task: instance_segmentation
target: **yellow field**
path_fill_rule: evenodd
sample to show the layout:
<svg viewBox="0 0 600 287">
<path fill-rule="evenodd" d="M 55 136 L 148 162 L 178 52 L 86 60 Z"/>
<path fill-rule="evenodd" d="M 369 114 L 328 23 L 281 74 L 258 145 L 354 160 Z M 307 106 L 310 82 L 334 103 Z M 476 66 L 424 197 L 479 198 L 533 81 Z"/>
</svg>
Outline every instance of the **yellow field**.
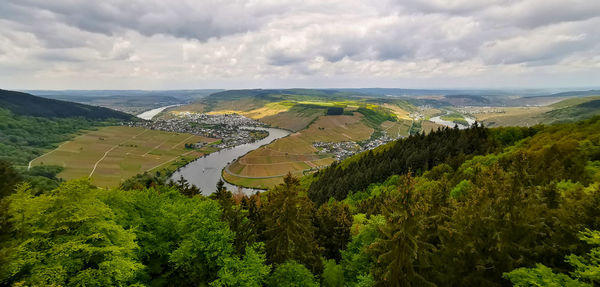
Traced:
<svg viewBox="0 0 600 287">
<path fill-rule="evenodd" d="M 411 120 L 410 116 L 409 115 L 410 113 L 396 105 L 388 104 L 384 104 L 381 106 L 390 110 L 395 114 L 398 119 L 403 120 Z"/>
<path fill-rule="evenodd" d="M 274 127 L 278 127 L 296 132 L 305 128 L 312 122 L 317 118 L 325 114 L 325 109 L 294 109 L 294 108 L 287 111 L 272 115 L 261 118 L 260 121 L 270 125 Z"/>
<path fill-rule="evenodd" d="M 189 134 L 164 132 L 145 129 L 119 126 L 101 128 L 95 131 L 90 131 L 63 144 L 56 149 L 32 161 L 32 166 L 39 165 L 58 165 L 65 168 L 58 176 L 68 180 L 70 179 L 90 177 L 94 184 L 101 187 L 115 187 L 122 181 L 139 173 L 167 167 L 182 158 L 192 159 L 199 157 L 202 153 L 184 149 L 184 143 L 210 142 L 215 140 Z"/>
<path fill-rule="evenodd" d="M 260 188 L 269 187 L 274 183 L 281 181 L 281 177 L 289 172 L 300 174 L 305 170 L 329 165 L 335 160 L 331 157 L 326 155 L 319 155 L 312 144 L 317 141 L 330 142 L 353 141 L 359 141 L 368 139 L 374 130 L 364 124 L 361 120 L 362 116 L 356 113 L 352 116 L 345 115 L 335 116 L 322 116 L 306 129 L 284 138 L 279 139 L 272 143 L 250 152 L 226 168 L 224 173 L 227 180 L 236 184 Z"/>
</svg>

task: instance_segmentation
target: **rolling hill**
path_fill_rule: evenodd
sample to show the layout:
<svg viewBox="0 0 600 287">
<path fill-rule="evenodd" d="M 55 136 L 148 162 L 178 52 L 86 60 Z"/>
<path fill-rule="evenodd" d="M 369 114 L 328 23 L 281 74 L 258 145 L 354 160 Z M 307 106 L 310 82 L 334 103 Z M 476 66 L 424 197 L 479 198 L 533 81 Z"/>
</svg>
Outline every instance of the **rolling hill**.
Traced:
<svg viewBox="0 0 600 287">
<path fill-rule="evenodd" d="M 113 119 L 124 120 L 131 120 L 135 117 L 132 115 L 106 108 L 93 106 L 70 102 L 39 97 L 29 94 L 20 92 L 4 90 L 0 90 L 0 107 L 7 109 L 16 115 L 27 116 L 51 118 L 59 118 L 80 117 L 97 120 Z"/>
<path fill-rule="evenodd" d="M 93 129 L 104 126 L 117 124 L 121 121 L 128 121 L 137 119 L 132 115 L 102 107 L 98 107 L 58 100 L 43 98 L 20 92 L 0 90 L 0 159 L 18 165 L 26 166 L 29 161 L 49 150 L 56 148 L 59 144 L 72 138 L 83 130 Z"/>
<path fill-rule="evenodd" d="M 600 114 L 600 96 L 590 96 L 592 97 L 579 98 L 575 98 L 562 101 L 553 105 L 554 109 L 543 114 L 544 119 L 543 123 L 567 122 L 571 122 L 592 117 Z"/>
</svg>

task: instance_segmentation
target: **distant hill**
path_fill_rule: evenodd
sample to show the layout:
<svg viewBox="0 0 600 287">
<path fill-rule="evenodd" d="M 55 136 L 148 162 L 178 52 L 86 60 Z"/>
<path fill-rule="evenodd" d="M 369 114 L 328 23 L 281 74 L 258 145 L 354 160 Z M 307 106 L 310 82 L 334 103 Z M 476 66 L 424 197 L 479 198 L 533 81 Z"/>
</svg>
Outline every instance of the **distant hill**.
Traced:
<svg viewBox="0 0 600 287">
<path fill-rule="evenodd" d="M 573 98 L 556 103 L 552 105 L 555 109 L 543 114 L 544 119 L 543 122 L 546 123 L 567 122 L 571 122 L 589 118 L 600 114 L 600 96 L 590 96 L 592 97 L 577 98 Z"/>
<path fill-rule="evenodd" d="M 445 95 L 444 100 L 454 106 L 484 106 L 491 105 L 492 101 L 489 99 L 485 97 L 477 95 Z"/>
<path fill-rule="evenodd" d="M 134 118 L 132 115 L 106 108 L 58 100 L 44 98 L 25 93 L 5 90 L 0 90 L 0 108 L 4 108 L 10 110 L 13 114 L 17 115 L 54 118 L 83 117 L 83 118 L 100 120 L 109 119 L 130 120 Z"/>
<path fill-rule="evenodd" d="M 572 91 L 557 93 L 546 96 L 547 97 L 576 97 L 589 96 L 600 95 L 600 90 L 588 90 L 586 91 Z"/>
</svg>

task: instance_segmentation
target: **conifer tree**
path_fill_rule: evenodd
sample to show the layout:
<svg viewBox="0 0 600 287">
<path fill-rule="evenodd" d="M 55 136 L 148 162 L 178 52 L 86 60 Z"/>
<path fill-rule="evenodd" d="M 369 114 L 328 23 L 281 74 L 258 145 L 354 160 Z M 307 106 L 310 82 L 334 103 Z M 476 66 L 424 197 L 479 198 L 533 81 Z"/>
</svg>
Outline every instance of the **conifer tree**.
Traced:
<svg viewBox="0 0 600 287">
<path fill-rule="evenodd" d="M 383 213 L 387 220 L 386 224 L 379 228 L 379 235 L 375 242 L 369 246 L 368 253 L 374 257 L 375 264 L 372 271 L 375 281 L 375 286 L 423 286 L 434 285 L 429 282 L 417 271 L 428 245 L 420 240 L 419 231 L 424 207 L 419 201 L 414 190 L 414 181 L 410 175 L 403 177 L 397 194 L 389 199 Z"/>
<path fill-rule="evenodd" d="M 315 229 L 312 223 L 312 217 L 314 213 L 313 203 L 304 195 L 300 195 L 301 189 L 299 184 L 299 180 L 288 173 L 284 179 L 284 183 L 277 186 L 268 193 L 268 200 L 264 206 L 265 221 L 266 229 L 265 233 L 266 241 L 266 249 L 269 261 L 275 264 L 281 264 L 289 260 L 295 260 L 301 263 L 311 270 L 315 274 L 321 274 L 322 265 L 320 254 L 321 250 L 318 246 L 315 240 Z"/>
<path fill-rule="evenodd" d="M 344 250 L 351 237 L 350 229 L 352 225 L 352 215 L 349 207 L 347 204 L 334 201 L 332 203 L 322 205 L 317 212 L 316 220 L 315 224 L 317 228 L 318 240 L 319 245 L 325 249 L 324 252 L 325 257 L 329 259 L 334 259 L 338 261 L 341 259 L 340 251 Z"/>
</svg>

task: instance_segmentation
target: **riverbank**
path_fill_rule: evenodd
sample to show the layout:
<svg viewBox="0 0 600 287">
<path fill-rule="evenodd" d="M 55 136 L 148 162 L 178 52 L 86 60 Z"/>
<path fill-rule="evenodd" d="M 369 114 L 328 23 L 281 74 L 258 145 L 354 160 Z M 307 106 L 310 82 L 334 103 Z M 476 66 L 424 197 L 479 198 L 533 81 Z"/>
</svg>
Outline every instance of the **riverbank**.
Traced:
<svg viewBox="0 0 600 287">
<path fill-rule="evenodd" d="M 171 177 L 174 181 L 183 176 L 189 182 L 199 187 L 204 195 L 208 195 L 214 192 L 217 182 L 222 178 L 222 172 L 225 167 L 247 153 L 260 147 L 290 134 L 289 132 L 281 129 L 272 128 L 246 127 L 246 129 L 263 130 L 268 131 L 269 135 L 263 139 L 255 142 L 240 145 L 215 152 L 191 162 L 174 173 Z M 226 187 L 231 190 L 237 190 L 241 187 L 227 183 Z M 250 189 L 242 187 L 243 192 L 252 192 L 256 189 Z"/>
</svg>

